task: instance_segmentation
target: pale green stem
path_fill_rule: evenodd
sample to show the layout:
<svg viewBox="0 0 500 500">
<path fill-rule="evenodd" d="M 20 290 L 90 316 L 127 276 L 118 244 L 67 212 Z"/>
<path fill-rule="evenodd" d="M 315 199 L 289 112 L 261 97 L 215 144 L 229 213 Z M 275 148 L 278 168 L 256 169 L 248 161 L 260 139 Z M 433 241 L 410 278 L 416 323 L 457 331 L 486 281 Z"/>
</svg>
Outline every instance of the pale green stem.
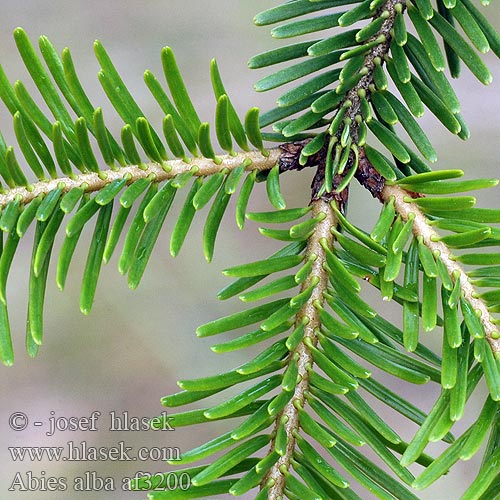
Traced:
<svg viewBox="0 0 500 500">
<path fill-rule="evenodd" d="M 155 180 L 159 182 L 172 178 L 179 174 L 186 172 L 194 168 L 196 176 L 206 176 L 214 174 L 226 169 L 230 171 L 245 162 L 249 163 L 246 170 L 269 170 L 276 165 L 282 152 L 279 148 L 270 149 L 267 157 L 256 151 L 241 153 L 234 155 L 222 155 L 218 157 L 221 161 L 217 164 L 210 159 L 202 158 L 194 158 L 189 163 L 182 160 L 173 160 L 167 161 L 162 165 L 155 163 L 146 163 L 140 166 L 128 166 L 115 170 L 104 170 L 99 173 L 88 173 L 76 175 L 72 178 L 68 177 L 63 177 L 46 181 L 40 181 L 25 187 L 19 187 L 13 188 L 0 195 L 0 207 L 3 207 L 17 198 L 22 204 L 26 204 L 41 195 L 45 195 L 61 186 L 63 192 L 67 192 L 76 187 L 84 187 L 85 192 L 97 192 L 113 181 L 119 179 L 128 178 L 128 185 L 139 179 L 154 176 Z"/>
<path fill-rule="evenodd" d="M 474 310 L 480 312 L 480 320 L 485 331 L 486 338 L 493 352 L 496 356 L 500 356 L 500 340 L 498 337 L 498 330 L 493 322 L 487 306 L 478 296 L 477 292 L 471 283 L 465 271 L 453 257 L 449 248 L 440 241 L 437 241 L 438 235 L 428 223 L 426 217 L 415 203 L 405 201 L 405 197 L 410 196 L 407 191 L 398 186 L 388 186 L 387 184 L 382 192 L 382 198 L 387 201 L 394 196 L 396 210 L 405 222 L 412 212 L 415 216 L 413 223 L 413 231 L 416 236 L 421 236 L 425 245 L 435 254 L 439 253 L 439 257 L 447 269 L 450 276 L 453 281 L 460 280 L 460 285 L 464 299 L 467 300 Z"/>
<path fill-rule="evenodd" d="M 312 279 L 319 279 L 310 298 L 296 315 L 296 326 L 300 325 L 305 317 L 308 321 L 304 330 L 304 338 L 294 351 L 290 355 L 290 359 L 296 355 L 299 370 L 297 383 L 293 396 L 280 415 L 276 418 L 276 429 L 284 415 L 287 420 L 285 426 L 286 434 L 288 438 L 286 452 L 269 471 L 263 484 L 271 484 L 268 494 L 268 499 L 277 499 L 283 497 L 286 479 L 285 473 L 288 471 L 296 444 L 294 434 L 299 428 L 299 408 L 305 405 L 307 391 L 309 387 L 309 370 L 313 363 L 312 353 L 305 343 L 306 338 L 315 346 L 317 342 L 317 331 L 320 326 L 319 312 L 314 303 L 324 304 L 324 296 L 328 283 L 328 275 L 322 264 L 326 261 L 325 251 L 321 244 L 321 240 L 326 240 L 328 247 L 332 248 L 333 240 L 331 228 L 336 226 L 337 222 L 336 217 L 329 203 L 320 199 L 313 202 L 312 218 L 322 213 L 327 216 L 316 224 L 314 232 L 309 238 L 305 257 L 306 262 L 311 256 L 316 256 L 311 273 L 302 285 L 301 292 L 309 287 Z"/>
</svg>

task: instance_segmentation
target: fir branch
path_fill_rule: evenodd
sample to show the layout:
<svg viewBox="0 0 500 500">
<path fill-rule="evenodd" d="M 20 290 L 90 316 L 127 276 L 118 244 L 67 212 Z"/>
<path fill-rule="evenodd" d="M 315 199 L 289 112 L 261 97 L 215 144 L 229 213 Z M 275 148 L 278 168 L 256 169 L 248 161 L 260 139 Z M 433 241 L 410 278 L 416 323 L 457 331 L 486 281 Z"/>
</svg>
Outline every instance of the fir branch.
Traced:
<svg viewBox="0 0 500 500">
<path fill-rule="evenodd" d="M 297 347 L 290 355 L 289 360 L 298 355 L 297 363 L 299 368 L 298 375 L 300 381 L 296 387 L 293 397 L 276 420 L 277 427 L 284 415 L 287 420 L 285 427 L 286 433 L 289 437 L 286 452 L 269 471 L 262 484 L 271 484 L 268 494 L 268 498 L 282 498 L 284 494 L 285 482 L 284 472 L 288 470 L 296 444 L 295 435 L 299 428 L 299 414 L 298 409 L 304 406 L 309 385 L 309 371 L 313 363 L 311 352 L 308 345 L 317 345 L 317 331 L 320 325 L 320 320 L 316 304 L 323 304 L 328 281 L 328 274 L 322 266 L 326 259 L 325 251 L 321 243 L 326 240 L 327 246 L 331 248 L 333 241 L 331 228 L 337 226 L 337 219 L 330 203 L 320 199 L 312 202 L 312 218 L 316 217 L 322 213 L 326 215 L 324 219 L 318 222 L 313 233 L 309 239 L 306 251 L 305 260 L 316 255 L 312 270 L 307 280 L 302 284 L 301 291 L 307 289 L 311 284 L 311 280 L 320 278 L 310 298 L 296 315 L 296 327 L 306 320 L 303 339 Z M 271 445 L 271 451 L 274 446 L 274 440 Z"/>
<path fill-rule="evenodd" d="M 308 208 L 287 209 L 280 189 L 280 174 L 290 170 L 318 167 L 312 185 L 312 219 L 295 224 L 289 230 L 262 228 L 262 234 L 291 243 L 270 258 L 226 269 L 224 273 L 239 278 L 220 293 L 219 298 L 235 296 L 273 273 L 293 268 L 306 259 L 297 274 L 285 276 L 239 296 L 243 300 L 258 300 L 300 285 L 300 293 L 212 321 L 196 329 L 199 337 L 215 335 L 259 323 L 258 330 L 217 345 L 214 351 L 237 350 L 290 330 L 294 318 L 293 344 L 283 338 L 234 371 L 180 383 L 182 392 L 163 398 L 167 407 L 198 401 L 249 379 L 279 371 L 286 365 L 285 375 L 276 373 L 240 395 L 200 411 L 176 414 L 176 426 L 252 415 L 234 431 L 182 455 L 186 464 L 249 438 L 195 473 L 189 493 L 179 495 L 199 498 L 227 492 L 238 496 L 261 484 L 259 498 L 338 498 L 333 486 L 348 487 L 348 483 L 326 462 L 309 474 L 308 467 L 323 459 L 300 435 L 302 430 L 327 450 L 335 444 L 337 426 L 325 430 L 303 408 L 310 397 L 324 398 L 330 409 L 317 410 L 312 399 L 310 412 L 338 414 L 352 429 L 343 430 L 331 456 L 363 486 L 381 498 L 416 498 L 397 482 L 344 442 L 359 445 L 365 441 L 402 481 L 417 488 L 447 472 L 451 455 L 468 439 L 463 460 L 477 452 L 500 401 L 499 373 L 492 354 L 500 358 L 500 334 L 488 302 L 498 301 L 498 289 L 480 296 L 473 284 L 479 287 L 498 286 L 497 275 L 491 281 L 470 279 L 449 248 L 470 247 L 476 240 L 491 245 L 493 227 L 440 238 L 411 184 L 392 185 L 392 181 L 430 169 L 392 130 L 399 121 L 426 160 L 435 161 L 435 151 L 418 124 L 410 115 L 422 116 L 424 103 L 450 131 L 464 139 L 469 134 L 459 112 L 458 100 L 443 74 L 439 48 L 427 31 L 433 28 L 442 36 L 452 76 L 457 76 L 459 56 L 482 83 L 489 84 L 492 75 L 452 25 L 455 17 L 475 47 L 500 53 L 500 39 L 466 2 L 437 0 L 437 14 L 430 3 L 405 0 L 331 1 L 291 0 L 256 17 L 257 24 L 272 24 L 321 10 L 336 9 L 325 16 L 291 21 L 272 30 L 278 38 L 300 36 L 333 27 L 347 28 L 367 19 L 369 24 L 322 40 L 299 43 L 253 57 L 253 68 L 308 57 L 257 82 L 256 90 L 265 91 L 290 83 L 317 71 L 324 71 L 278 98 L 278 108 L 259 117 L 259 109 L 251 108 L 242 124 L 223 87 L 216 64 L 210 66 L 217 106 L 214 123 L 219 147 L 230 154 L 216 157 L 208 122 L 201 122 L 188 94 L 172 51 L 165 47 L 161 57 L 173 103 L 151 72 L 145 72 L 145 82 L 164 113 L 164 144 L 129 93 L 105 50 L 99 42 L 94 46 L 100 66 L 99 79 L 112 105 L 124 121 L 121 135 L 123 151 L 104 124 L 101 108 L 95 109 L 86 100 L 66 49 L 61 59 L 43 36 L 40 51 L 55 81 L 54 86 L 23 29 L 15 30 L 16 43 L 35 84 L 57 120 L 53 126 L 33 107 L 31 99 L 0 74 L 0 96 L 14 116 L 14 128 L 23 157 L 39 181 L 31 186 L 14 155 L 0 140 L 0 172 L 11 189 L 0 189 L 1 231 L 8 234 L 0 265 L 0 357 L 9 365 L 13 351 L 5 303 L 5 283 L 19 239 L 36 219 L 34 250 L 30 273 L 28 352 L 34 354 L 42 340 L 43 299 L 51 248 L 64 216 L 71 211 L 78 198 L 58 204 L 60 195 L 73 190 L 98 193 L 112 182 L 118 183 L 93 198 L 85 197 L 68 225 L 58 264 L 58 285 L 62 288 L 82 227 L 99 211 L 82 283 L 81 312 L 89 313 L 102 261 L 107 262 L 116 247 L 132 204 L 147 188 L 127 234 L 118 266 L 131 288 L 138 285 L 177 191 L 195 177 L 171 236 L 171 255 L 178 254 L 195 213 L 214 199 L 203 232 L 204 254 L 210 262 L 221 219 L 245 169 L 252 172 L 245 178 L 236 207 L 236 222 L 241 229 L 254 182 L 267 176 L 267 196 L 277 212 L 262 212 L 253 218 L 268 223 L 284 223 L 304 217 Z M 466 434 L 434 461 L 422 455 L 420 461 L 431 472 L 415 483 L 405 466 L 418 460 L 428 442 L 446 436 L 454 421 L 462 417 L 467 401 L 483 373 L 492 394 L 470 435 Z M 407 382 L 441 382 L 444 390 L 428 416 L 375 381 L 363 385 L 371 373 L 341 349 L 345 347 L 366 361 Z M 345 216 L 349 185 L 353 177 L 383 204 L 382 216 L 370 235 L 355 226 Z M 359 385 L 421 427 L 408 447 L 355 390 Z M 329 403 L 314 379 L 317 348 L 347 373 L 329 377 L 345 379 L 348 404 L 334 398 Z M 403 305 L 403 332 L 391 325 L 357 295 L 362 290 L 356 278 L 365 279 L 380 288 L 384 300 L 393 298 Z M 442 279 L 444 330 L 442 360 L 418 343 L 421 300 L 423 324 L 426 331 L 437 325 L 437 278 Z M 495 479 L 484 479 L 496 450 L 487 450 L 480 474 L 471 487 L 476 499 Z M 408 107 L 389 92 L 384 63 L 395 85 L 410 83 L 414 100 L 400 92 Z M 395 167 L 381 153 L 366 145 L 367 134 L 371 131 L 398 161 Z M 119 212 L 109 226 L 115 194 L 127 184 L 143 179 L 120 198 Z M 64 177 L 58 177 L 50 151 L 44 147 L 38 128 L 54 143 L 54 152 Z M 89 141 L 94 135 L 108 170 L 101 171 Z M 271 442 L 271 450 L 259 463 L 245 459 Z M 421 41 L 407 32 L 402 13 L 407 9 Z M 74 125 L 59 96 L 56 85 L 79 117 Z M 491 347 L 482 361 L 484 338 L 469 352 L 471 334 L 477 338 L 484 336 Z M 462 181 L 461 188 L 479 189 L 492 182 Z M 283 392 L 270 400 L 256 400 L 282 384 Z M 261 152 L 233 153 L 233 138 L 244 152 L 249 143 Z M 287 142 L 268 152 L 262 139 Z M 324 300 L 346 325 L 323 312 Z M 419 269 L 425 276 L 423 298 L 419 297 Z M 260 128 L 274 124 L 276 134 L 261 135 Z M 138 141 L 150 163 L 142 163 L 135 144 Z M 238 468 L 244 477 L 218 480 Z M 274 422 L 276 433 L 255 435 Z M 467 306 L 462 329 L 457 306 Z M 457 198 L 466 207 L 474 202 L 473 196 Z M 359 4 L 346 12 L 336 12 L 340 5 Z M 411 15 L 419 11 L 431 27 Z M 158 492 L 152 498 L 170 497 L 172 492 Z M 404 267 L 404 286 L 395 282 Z M 281 121 L 309 108 L 302 117 Z M 187 174 L 158 188 L 157 183 Z M 399 344 L 425 361 L 399 350 Z M 391 450 L 404 455 L 400 463 Z M 70 162 L 83 173 L 73 174 Z M 327 69 L 343 61 L 344 68 Z M 291 467 L 305 481 L 306 486 L 290 470 Z M 481 365 L 472 366 L 472 353 Z M 184 145 L 194 158 L 187 160 Z M 315 128 L 329 126 L 317 135 Z M 334 230 L 338 223 L 346 234 Z"/>
<path fill-rule="evenodd" d="M 403 11 L 406 7 L 406 0 L 388 0 L 385 4 L 381 6 L 373 19 L 376 19 L 384 10 L 388 14 L 379 31 L 364 43 L 372 43 L 378 40 L 379 42 L 366 54 L 363 65 L 366 70 L 366 74 L 345 95 L 338 107 L 338 113 L 347 108 L 345 115 L 344 122 L 335 133 L 336 137 L 340 138 L 348 122 L 349 124 L 349 133 L 354 143 L 358 143 L 358 135 L 359 123 L 357 120 L 361 114 L 361 99 L 371 94 L 374 83 L 374 69 L 376 60 L 384 61 L 390 49 L 392 36 L 391 33 L 394 27 L 397 12 L 396 5 L 399 5 Z M 318 170 L 315 180 L 316 188 L 312 198 L 315 198 L 325 180 L 325 171 L 324 166 Z M 352 166 L 352 158 L 348 161 Z"/>
<path fill-rule="evenodd" d="M 369 87 L 374 83 L 373 78 L 373 70 L 375 66 L 375 59 L 380 58 L 383 62 L 389 51 L 392 37 L 390 32 L 393 30 L 397 11 L 395 6 L 400 4 L 403 10 L 406 8 L 406 0 L 388 0 L 380 9 L 374 17 L 375 20 L 379 16 L 381 12 L 387 11 L 389 15 L 382 25 L 378 33 L 366 41 L 366 43 L 379 39 L 380 43 L 370 50 L 366 56 L 363 66 L 367 68 L 368 72 L 346 95 L 342 102 L 351 101 L 352 104 L 348 110 L 347 114 L 352 121 L 351 132 L 354 142 L 357 138 L 357 130 L 355 117 L 360 113 L 360 97 L 365 93 L 370 93 Z"/>
<path fill-rule="evenodd" d="M 245 152 L 234 155 L 219 155 L 220 162 L 215 163 L 212 159 L 202 158 L 195 158 L 189 163 L 182 160 L 172 160 L 166 161 L 161 165 L 157 163 L 145 163 L 139 166 L 135 165 L 128 166 L 115 170 L 105 170 L 98 173 L 92 172 L 76 175 L 72 177 L 62 177 L 46 181 L 40 181 L 25 187 L 18 187 L 10 189 L 4 193 L 0 194 L 0 207 L 4 207 L 12 201 L 16 200 L 25 205 L 39 196 L 44 196 L 59 187 L 64 193 L 74 188 L 83 187 L 87 193 L 99 191 L 112 182 L 119 179 L 127 178 L 127 185 L 139 179 L 153 176 L 157 183 L 174 177 L 196 168 L 195 176 L 209 176 L 225 170 L 230 171 L 244 163 L 248 164 L 247 170 L 257 170 L 262 171 L 269 170 L 278 163 L 282 151 L 277 148 L 268 151 L 270 155 L 264 156 L 258 151 Z"/>
<path fill-rule="evenodd" d="M 467 300 L 474 310 L 481 313 L 480 320 L 484 328 L 486 337 L 490 345 L 493 352 L 496 356 L 500 356 L 500 343 L 499 332 L 492 320 L 486 304 L 481 300 L 463 268 L 457 263 L 449 249 L 445 244 L 438 240 L 439 236 L 428 223 L 426 217 L 416 205 L 406 201 L 410 194 L 409 192 L 396 185 L 386 185 L 381 194 L 382 200 L 387 202 L 392 197 L 394 197 L 394 204 L 397 214 L 398 212 L 406 223 L 411 214 L 414 214 L 413 231 L 416 237 L 421 236 L 425 245 L 441 260 L 446 267 L 450 276 L 453 281 L 460 280 L 461 289 L 465 300 Z"/>
</svg>

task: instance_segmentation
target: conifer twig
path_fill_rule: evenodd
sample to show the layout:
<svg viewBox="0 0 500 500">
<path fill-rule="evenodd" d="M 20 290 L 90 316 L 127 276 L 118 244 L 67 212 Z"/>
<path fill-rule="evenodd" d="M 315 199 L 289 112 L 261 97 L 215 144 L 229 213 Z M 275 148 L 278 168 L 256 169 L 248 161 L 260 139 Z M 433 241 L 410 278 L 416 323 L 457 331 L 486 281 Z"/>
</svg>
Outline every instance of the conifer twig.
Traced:
<svg viewBox="0 0 500 500">
<path fill-rule="evenodd" d="M 296 326 L 300 325 L 305 317 L 308 321 L 305 326 L 303 339 L 294 351 L 290 353 L 290 359 L 298 354 L 298 373 L 299 381 L 296 386 L 293 396 L 280 415 L 275 419 L 278 427 L 283 416 L 287 419 L 285 426 L 286 434 L 288 438 L 286 453 L 281 456 L 265 477 L 263 484 L 271 484 L 268 495 L 270 499 L 282 498 L 284 494 L 285 482 L 285 472 L 289 469 L 290 463 L 296 444 L 294 435 L 299 427 L 299 413 L 298 409 L 304 406 L 309 385 L 309 370 L 313 363 L 312 354 L 306 343 L 317 345 L 317 331 L 320 325 L 320 320 L 318 310 L 315 304 L 323 304 L 328 282 L 328 275 L 322 264 L 326 261 L 325 251 L 321 243 L 325 239 L 329 248 L 333 245 L 333 238 L 331 228 L 337 225 L 336 217 L 330 203 L 321 199 L 312 202 L 312 218 L 322 213 L 327 216 L 316 224 L 314 232 L 309 238 L 305 258 L 306 262 L 311 256 L 316 256 L 311 273 L 302 285 L 301 292 L 309 287 L 315 276 L 320 279 L 310 298 L 296 315 Z M 271 447 L 275 446 L 273 440 Z"/>
<path fill-rule="evenodd" d="M 10 202 L 18 199 L 22 204 L 26 204 L 41 195 L 46 195 L 51 191 L 60 187 L 63 192 L 68 192 L 73 188 L 84 187 L 86 193 L 98 191 L 113 181 L 128 177 L 128 185 L 141 178 L 146 178 L 152 175 L 157 182 L 163 181 L 172 178 L 193 168 L 197 169 L 193 175 L 200 176 L 208 176 L 219 172 L 224 169 L 232 170 L 246 161 L 249 165 L 246 170 L 269 170 L 276 165 L 282 151 L 277 148 L 268 151 L 270 155 L 264 156 L 258 151 L 245 152 L 234 155 L 219 155 L 220 163 L 215 163 L 212 159 L 202 158 L 194 158 L 189 163 L 182 160 L 173 160 L 165 161 L 163 165 L 156 163 L 145 163 L 140 166 L 135 165 L 123 167 L 116 170 L 104 170 L 99 173 L 92 172 L 76 175 L 72 178 L 68 177 L 62 177 L 55 179 L 33 183 L 26 187 L 18 187 L 10 189 L 5 193 L 0 194 L 0 207 L 6 206 Z"/>
<path fill-rule="evenodd" d="M 481 300 L 463 268 L 454 260 L 449 248 L 443 243 L 437 240 L 439 236 L 428 223 L 425 216 L 416 204 L 405 201 L 405 197 L 410 196 L 407 191 L 396 185 L 386 185 L 381 194 L 382 200 L 387 201 L 394 196 L 394 205 L 397 213 L 401 215 L 402 219 L 406 222 L 410 214 L 414 213 L 413 231 L 416 236 L 421 236 L 425 245 L 435 254 L 441 259 L 453 281 L 455 275 L 460 282 L 463 296 L 475 311 L 480 311 L 480 320 L 485 331 L 486 338 L 495 356 L 500 356 L 500 338 L 498 338 L 498 329 L 492 321 L 487 307 L 483 300 Z"/>
</svg>

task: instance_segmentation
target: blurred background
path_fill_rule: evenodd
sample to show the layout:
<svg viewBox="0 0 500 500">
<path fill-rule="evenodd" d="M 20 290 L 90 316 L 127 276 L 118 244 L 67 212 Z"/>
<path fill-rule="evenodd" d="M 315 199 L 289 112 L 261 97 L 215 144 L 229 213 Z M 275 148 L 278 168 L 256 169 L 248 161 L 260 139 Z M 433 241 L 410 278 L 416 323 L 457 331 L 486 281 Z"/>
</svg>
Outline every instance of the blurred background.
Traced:
<svg viewBox="0 0 500 500">
<path fill-rule="evenodd" d="M 19 244 L 21 249 L 13 263 L 8 288 L 9 309 L 16 356 L 15 366 L 0 368 L 0 462 L 0 497 L 8 499 L 67 499 L 82 500 L 130 498 L 145 498 L 145 494 L 122 491 L 122 480 L 140 471 L 157 472 L 166 470 L 159 461 L 119 462 L 12 461 L 7 446 L 63 446 L 69 441 L 86 441 L 89 446 L 115 446 L 122 440 L 129 447 L 177 447 L 183 452 L 224 431 L 224 423 L 202 431 L 192 428 L 160 433 L 150 431 L 110 432 L 110 412 L 148 418 L 161 414 L 160 397 L 177 391 L 176 380 L 225 371 L 241 363 L 247 353 L 218 356 L 209 351 L 213 341 L 196 340 L 196 326 L 240 308 L 236 300 L 221 304 L 215 293 L 229 282 L 220 273 L 221 268 L 265 257 L 279 246 L 258 236 L 256 224 L 249 223 L 243 233 L 236 230 L 229 207 L 217 242 L 215 258 L 210 266 L 203 259 L 201 241 L 203 214 L 196 218 L 182 253 L 175 261 L 169 255 L 168 244 L 172 223 L 166 224 L 138 291 L 131 291 L 117 269 L 117 256 L 102 269 L 93 312 L 83 317 L 78 307 L 81 278 L 91 231 L 83 234 L 73 262 L 65 293 L 60 293 L 55 285 L 53 264 L 50 271 L 45 306 L 45 340 L 37 359 L 29 359 L 24 351 L 27 287 L 32 233 Z M 102 105 L 109 127 L 117 132 L 120 123 L 105 99 L 97 80 L 98 65 L 93 56 L 92 42 L 96 37 L 102 41 L 121 75 L 149 119 L 157 126 L 163 119 L 142 81 L 142 72 L 147 69 L 161 77 L 160 49 L 167 44 L 173 48 L 202 120 L 212 121 L 214 102 L 208 71 L 211 58 L 216 56 L 227 90 L 241 116 L 254 104 L 268 110 L 277 95 L 255 95 L 251 85 L 265 73 L 247 70 L 246 63 L 251 55 L 276 46 L 266 28 L 253 27 L 252 15 L 278 3 L 270 0 L 238 1 L 230 0 L 170 1 L 52 0 L 48 2 L 27 0 L 4 3 L 0 23 L 0 61 L 11 82 L 21 78 L 32 89 L 11 35 L 16 26 L 24 27 L 36 45 L 38 35 L 47 35 L 59 51 L 69 46 L 84 87 L 95 105 Z M 493 55 L 485 56 L 496 80 L 490 88 L 483 88 L 465 67 L 456 87 L 472 137 L 465 143 L 447 133 L 427 111 L 422 123 L 439 155 L 438 168 L 464 168 L 469 176 L 498 177 L 500 159 L 497 150 L 500 137 L 500 65 Z M 420 499 L 457 499 L 478 470 L 478 461 L 458 465 L 455 470 L 427 491 L 420 493 Z M 369 194 L 353 187 L 349 204 L 351 219 L 369 230 L 380 209 Z M 58 432 L 53 436 L 45 436 L 50 418 L 88 417 L 94 410 L 101 413 L 96 432 Z M 19 471 L 24 482 L 29 471 L 38 478 L 67 477 L 67 492 L 9 491 Z M 282 183 L 289 207 L 306 205 L 309 200 L 309 179 L 290 174 Z M 87 491 L 74 491 L 73 481 L 87 472 L 113 479 L 113 491 L 95 491 L 100 483 L 87 484 Z M 401 387 L 402 392 L 427 411 L 436 395 L 436 387 Z M 9 429 L 8 418 L 14 412 L 24 412 L 30 420 L 29 428 L 19 433 Z M 9 145 L 13 143 L 11 115 L 0 105 L 0 126 Z M 250 211 L 271 209 L 261 185 L 251 200 Z M 498 190 L 479 194 L 479 206 L 498 206 Z M 484 11 L 496 27 L 500 28 L 500 10 L 492 6 Z M 440 332 L 426 335 L 429 345 L 440 345 Z M 398 322 L 398 309 L 387 306 L 387 316 Z M 400 435 L 409 440 L 416 428 L 403 427 Z M 475 399 L 480 406 L 486 393 L 480 388 Z M 459 425 L 462 429 L 474 419 L 474 414 Z M 179 201 L 170 214 L 171 222 L 179 208 Z M 31 425 L 37 420 L 45 423 L 41 429 Z M 385 413 L 386 418 L 397 421 L 395 414 Z"/>
</svg>

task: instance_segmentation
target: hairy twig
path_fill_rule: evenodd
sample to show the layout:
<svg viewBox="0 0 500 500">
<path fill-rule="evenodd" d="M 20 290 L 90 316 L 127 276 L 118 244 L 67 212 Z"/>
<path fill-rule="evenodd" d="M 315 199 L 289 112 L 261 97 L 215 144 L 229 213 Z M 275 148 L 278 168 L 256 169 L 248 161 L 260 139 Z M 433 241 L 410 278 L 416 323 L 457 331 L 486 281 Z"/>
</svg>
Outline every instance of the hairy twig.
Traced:
<svg viewBox="0 0 500 500">
<path fill-rule="evenodd" d="M 276 420 L 276 428 L 280 425 L 281 419 L 285 418 L 285 428 L 288 439 L 286 452 L 269 471 L 263 483 L 271 485 L 268 495 L 270 499 L 282 498 L 285 486 L 285 472 L 289 469 L 290 463 L 296 445 L 294 434 L 299 429 L 299 415 L 298 408 L 303 407 L 305 403 L 306 393 L 309 387 L 309 370 L 313 364 L 312 355 L 307 343 L 315 345 L 317 341 L 317 330 L 320 324 L 319 315 L 315 303 L 323 304 L 328 281 L 328 274 L 322 266 L 326 259 L 324 250 L 320 242 L 325 239 L 330 248 L 333 242 L 333 236 L 331 230 L 337 223 L 335 214 L 330 204 L 320 199 L 313 202 L 312 216 L 316 218 L 321 212 L 327 216 L 316 225 L 313 235 L 309 239 L 305 259 L 316 256 L 310 277 L 302 284 L 302 290 L 308 288 L 315 277 L 320 278 L 310 298 L 297 314 L 296 319 L 296 326 L 300 325 L 305 317 L 307 321 L 304 333 L 304 338 L 294 351 L 290 354 L 290 358 L 297 357 L 299 372 L 299 381 L 295 389 L 293 397 Z"/>
<path fill-rule="evenodd" d="M 460 280 L 460 284 L 464 299 L 468 301 L 474 310 L 480 312 L 480 320 L 485 331 L 485 335 L 495 355 L 500 355 L 500 340 L 498 337 L 498 330 L 492 320 L 486 304 L 479 298 L 464 269 L 454 260 L 449 248 L 440 241 L 438 241 L 439 236 L 428 223 L 426 218 L 417 205 L 404 200 L 411 194 L 398 186 L 392 186 L 386 185 L 382 192 L 382 200 L 387 201 L 394 196 L 396 210 L 401 216 L 404 221 L 408 220 L 409 214 L 414 214 L 413 231 L 416 236 L 421 236 L 425 245 L 441 260 L 446 267 L 450 276 L 454 280 Z"/>
<path fill-rule="evenodd" d="M 22 204 L 26 204 L 41 195 L 46 195 L 51 191 L 60 187 L 64 193 L 74 188 L 84 187 L 85 192 L 97 192 L 113 181 L 119 179 L 128 178 L 128 185 L 141 178 L 152 176 L 158 182 L 166 180 L 193 169 L 196 176 L 207 176 L 225 170 L 231 170 L 246 162 L 248 165 L 246 170 L 268 170 L 276 165 L 282 152 L 279 148 L 270 149 L 267 157 L 256 151 L 241 153 L 234 155 L 219 155 L 220 162 L 216 163 L 210 159 L 204 158 L 194 158 L 189 163 L 182 160 L 175 160 L 165 161 L 163 165 L 156 163 L 146 163 L 139 166 L 134 165 L 121 168 L 117 170 L 104 170 L 99 173 L 86 173 L 69 177 L 62 177 L 46 181 L 40 181 L 25 187 L 12 188 L 7 192 L 0 195 L 0 208 L 6 205 L 17 198 Z"/>
<path fill-rule="evenodd" d="M 390 43 L 392 38 L 391 31 L 393 28 L 396 14 L 395 5 L 400 3 L 404 9 L 406 2 L 403 0 L 388 0 L 379 10 L 376 16 L 377 18 L 380 12 L 387 11 L 389 14 L 378 33 L 366 42 L 374 40 L 380 37 L 383 41 L 370 50 L 366 56 L 363 66 L 367 68 L 368 72 L 346 95 L 345 100 L 350 100 L 352 104 L 348 110 L 347 114 L 352 121 L 351 134 L 357 133 L 355 117 L 360 113 L 360 96 L 363 91 L 369 94 L 369 89 L 373 82 L 373 70 L 375 66 L 375 59 L 379 58 L 383 61 L 390 48 Z"/>
</svg>

